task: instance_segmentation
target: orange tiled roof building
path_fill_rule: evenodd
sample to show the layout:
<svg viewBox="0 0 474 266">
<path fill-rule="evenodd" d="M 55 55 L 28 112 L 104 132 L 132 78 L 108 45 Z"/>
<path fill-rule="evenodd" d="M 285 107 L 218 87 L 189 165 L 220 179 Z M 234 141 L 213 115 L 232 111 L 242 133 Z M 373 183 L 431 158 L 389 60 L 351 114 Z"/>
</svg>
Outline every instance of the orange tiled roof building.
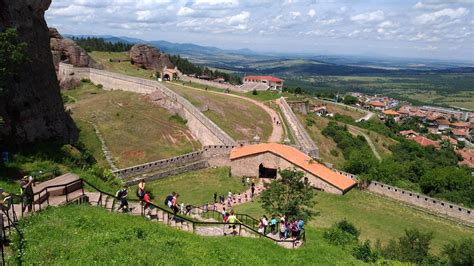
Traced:
<svg viewBox="0 0 474 266">
<path fill-rule="evenodd" d="M 356 185 L 355 181 L 345 176 L 340 174 L 320 163 L 312 160 L 309 156 L 290 146 L 273 143 L 266 143 L 239 147 L 233 149 L 230 156 L 231 166 L 231 172 L 233 176 L 252 176 L 268 178 L 279 178 L 279 170 L 296 168 L 296 169 L 304 172 L 312 186 L 323 191 L 338 194 L 343 194 Z"/>
</svg>

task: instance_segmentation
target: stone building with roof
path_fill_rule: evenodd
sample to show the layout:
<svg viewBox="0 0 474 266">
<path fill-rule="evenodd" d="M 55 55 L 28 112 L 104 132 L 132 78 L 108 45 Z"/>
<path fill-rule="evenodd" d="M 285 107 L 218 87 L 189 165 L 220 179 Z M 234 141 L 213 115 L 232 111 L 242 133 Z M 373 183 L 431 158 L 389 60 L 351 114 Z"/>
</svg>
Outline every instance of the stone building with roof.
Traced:
<svg viewBox="0 0 474 266">
<path fill-rule="evenodd" d="M 282 91 L 283 87 L 284 80 L 273 76 L 245 76 L 243 79 L 244 84 L 251 83 L 251 84 L 258 83 L 262 83 L 268 86 L 268 89 L 271 90 Z"/>
<path fill-rule="evenodd" d="M 275 143 L 263 143 L 235 148 L 231 151 L 230 160 L 232 176 L 243 176 L 265 178 L 280 178 L 279 171 L 286 169 L 296 169 L 304 172 L 307 179 L 310 184 L 317 189 L 327 192 L 341 195 L 347 192 L 357 184 L 355 180 L 343 175 L 312 159 L 312 158 L 293 147 Z"/>
</svg>

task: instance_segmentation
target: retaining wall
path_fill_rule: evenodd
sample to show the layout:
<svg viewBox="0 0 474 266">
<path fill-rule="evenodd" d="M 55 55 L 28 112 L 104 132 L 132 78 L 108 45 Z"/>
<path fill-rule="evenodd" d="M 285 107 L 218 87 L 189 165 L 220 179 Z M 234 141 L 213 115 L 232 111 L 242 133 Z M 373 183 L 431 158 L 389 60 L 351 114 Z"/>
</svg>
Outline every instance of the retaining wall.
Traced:
<svg viewBox="0 0 474 266">
<path fill-rule="evenodd" d="M 207 86 L 212 87 L 214 87 L 222 89 L 228 89 L 232 91 L 236 91 L 240 92 L 241 91 L 240 88 L 234 85 L 230 84 L 226 84 L 200 79 L 193 77 L 182 75 L 181 77 L 180 75 L 180 80 L 185 82 L 189 82 L 189 81 Z"/>
<path fill-rule="evenodd" d="M 372 181 L 367 188 L 370 191 L 379 194 L 404 202 L 426 209 L 433 212 L 455 218 L 466 222 L 474 225 L 474 215 L 473 210 L 468 208 L 459 206 L 452 203 L 429 197 L 425 195 L 405 190 L 378 182 Z"/>
<path fill-rule="evenodd" d="M 314 158 L 319 158 L 319 152 L 317 146 L 308 134 L 284 98 L 282 97 L 280 100 L 280 104 L 282 112 L 285 118 L 288 123 L 288 127 L 290 130 L 297 144 L 303 152 Z"/>
<path fill-rule="evenodd" d="M 104 89 L 115 89 L 134 92 L 138 93 L 147 94 L 158 91 L 161 97 L 160 105 L 174 113 L 177 113 L 187 121 L 187 126 L 195 137 L 200 140 L 202 145 L 235 145 L 235 141 L 226 133 L 213 122 L 204 115 L 194 106 L 188 101 L 173 91 L 169 89 L 157 81 L 128 76 L 97 69 L 87 68 L 78 68 L 60 62 L 58 74 L 60 80 L 71 78 L 75 78 L 80 79 L 87 78 L 96 85 L 101 84 Z"/>
<path fill-rule="evenodd" d="M 127 185 L 132 186 L 130 185 L 135 185 L 139 183 L 141 179 L 145 179 L 146 182 L 148 182 L 164 178 L 170 176 L 172 176 L 197 170 L 206 168 L 210 167 L 207 161 L 199 161 L 180 167 L 174 168 L 169 170 L 154 174 L 144 177 L 140 177 L 126 182 Z"/>
</svg>

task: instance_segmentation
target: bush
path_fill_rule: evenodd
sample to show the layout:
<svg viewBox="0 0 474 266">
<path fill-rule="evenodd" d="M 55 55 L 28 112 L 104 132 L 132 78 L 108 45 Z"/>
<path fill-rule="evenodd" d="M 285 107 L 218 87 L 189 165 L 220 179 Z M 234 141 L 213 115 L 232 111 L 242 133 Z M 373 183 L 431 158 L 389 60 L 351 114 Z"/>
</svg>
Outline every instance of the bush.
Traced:
<svg viewBox="0 0 474 266">
<path fill-rule="evenodd" d="M 358 229 L 351 223 L 349 222 L 345 219 L 343 219 L 335 224 L 335 226 L 339 229 L 352 235 L 357 239 L 359 237 L 360 233 Z"/>
<path fill-rule="evenodd" d="M 98 84 L 97 86 L 100 90 L 101 88 L 102 90 L 103 86 L 102 84 Z"/>
<path fill-rule="evenodd" d="M 187 124 L 187 120 L 182 118 L 182 117 L 177 114 L 175 114 L 169 117 L 170 122 L 171 121 L 175 121 L 180 124 L 185 125 Z"/>
<path fill-rule="evenodd" d="M 378 253 L 370 248 L 370 240 L 366 240 L 363 244 L 358 244 L 352 251 L 352 255 L 356 258 L 365 262 L 369 263 L 377 261 L 378 257 Z"/>
<path fill-rule="evenodd" d="M 306 116 L 306 124 L 309 128 L 310 127 L 313 125 L 314 125 L 315 122 L 313 118 L 312 120 L 312 118 L 308 116 L 307 118 Z"/>
<path fill-rule="evenodd" d="M 91 83 L 91 80 L 86 78 L 82 78 L 81 81 L 81 82 L 86 83 Z"/>
<path fill-rule="evenodd" d="M 256 89 L 255 88 L 252 92 L 252 95 L 258 95 L 258 93 Z"/>
<path fill-rule="evenodd" d="M 448 258 L 449 264 L 454 265 L 465 266 L 469 266 L 474 265 L 474 239 L 470 238 L 466 238 L 459 241 L 460 242 L 455 242 L 445 245 L 443 250 L 443 254 Z"/>
<path fill-rule="evenodd" d="M 330 152 L 331 155 L 336 157 L 340 154 L 339 153 L 336 149 L 332 149 Z"/>
<path fill-rule="evenodd" d="M 355 243 L 357 240 L 353 235 L 333 226 L 328 230 L 324 232 L 323 236 L 327 241 L 328 243 L 339 246 L 346 246 L 346 245 Z"/>
<path fill-rule="evenodd" d="M 338 222 L 332 225 L 330 229 L 324 233 L 324 238 L 330 243 L 334 245 L 344 246 L 350 244 L 357 242 L 360 233 L 358 229 L 351 223 L 344 219 L 344 220 Z"/>
</svg>

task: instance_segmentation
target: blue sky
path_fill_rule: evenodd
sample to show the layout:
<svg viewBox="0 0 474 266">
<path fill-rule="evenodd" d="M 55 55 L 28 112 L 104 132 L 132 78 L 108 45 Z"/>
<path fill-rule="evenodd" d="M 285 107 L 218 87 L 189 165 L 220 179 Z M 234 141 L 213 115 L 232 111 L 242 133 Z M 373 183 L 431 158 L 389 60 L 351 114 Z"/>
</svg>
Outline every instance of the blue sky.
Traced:
<svg viewBox="0 0 474 266">
<path fill-rule="evenodd" d="M 59 28 L 60 33 L 127 36 L 150 40 L 165 40 L 173 42 L 187 42 L 229 49 L 249 48 L 259 52 L 311 53 L 316 55 L 335 54 L 433 58 L 440 59 L 458 59 L 474 61 L 474 0 L 452 0 L 448 1 L 434 0 L 388 0 L 384 1 L 358 0 L 261 0 L 257 1 L 245 0 L 54 0 L 46 15 L 48 26 Z"/>
</svg>

